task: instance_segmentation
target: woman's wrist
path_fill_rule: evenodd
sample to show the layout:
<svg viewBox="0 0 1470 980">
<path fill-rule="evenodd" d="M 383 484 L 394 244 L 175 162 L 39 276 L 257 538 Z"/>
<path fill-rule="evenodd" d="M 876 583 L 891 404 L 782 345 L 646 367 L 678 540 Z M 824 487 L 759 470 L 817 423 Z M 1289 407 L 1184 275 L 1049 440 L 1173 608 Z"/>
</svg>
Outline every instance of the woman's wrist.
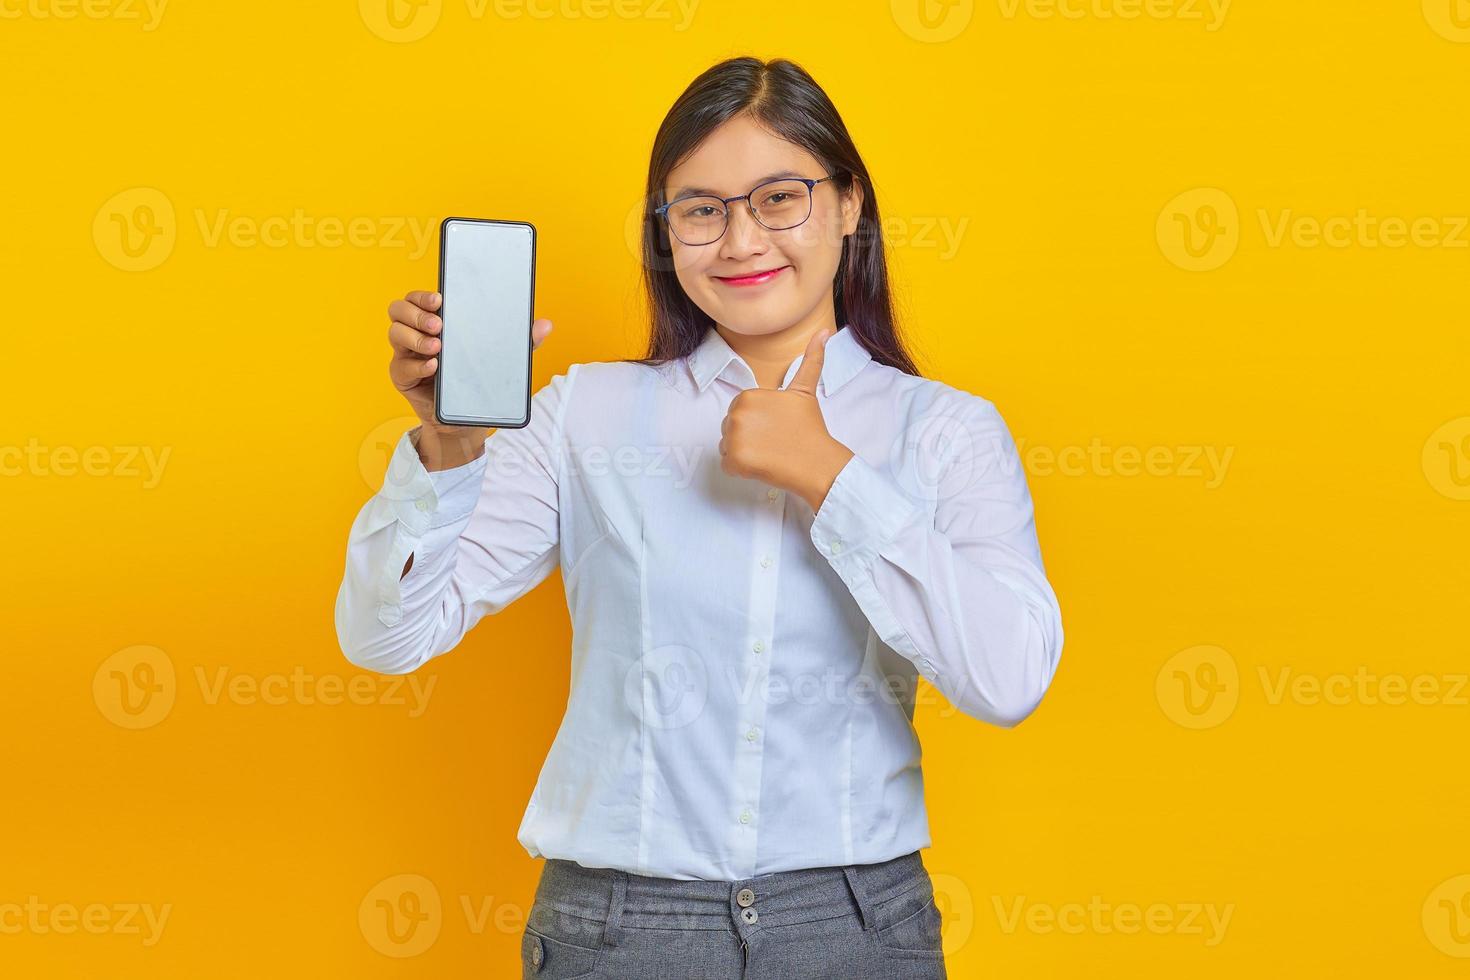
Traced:
<svg viewBox="0 0 1470 980">
<path fill-rule="evenodd" d="M 484 451 L 484 444 L 491 430 L 483 427 L 438 427 L 423 423 L 418 430 L 417 437 L 412 440 L 425 469 L 431 472 L 455 468 L 477 459 Z"/>
</svg>

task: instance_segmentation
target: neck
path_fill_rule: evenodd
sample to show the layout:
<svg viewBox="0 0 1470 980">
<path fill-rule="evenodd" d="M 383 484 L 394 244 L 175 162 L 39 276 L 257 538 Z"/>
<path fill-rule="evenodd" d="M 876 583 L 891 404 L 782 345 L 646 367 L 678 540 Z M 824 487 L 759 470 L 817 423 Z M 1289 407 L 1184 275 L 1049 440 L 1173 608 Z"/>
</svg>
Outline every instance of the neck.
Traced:
<svg viewBox="0 0 1470 980">
<path fill-rule="evenodd" d="M 729 345 L 751 368 L 760 387 L 775 388 L 780 385 L 787 371 L 798 356 L 803 354 L 812 336 L 825 327 L 837 328 L 834 310 L 830 304 L 823 304 L 822 308 L 787 328 L 769 333 L 756 335 L 737 333 L 717 323 L 714 328 Z"/>
</svg>

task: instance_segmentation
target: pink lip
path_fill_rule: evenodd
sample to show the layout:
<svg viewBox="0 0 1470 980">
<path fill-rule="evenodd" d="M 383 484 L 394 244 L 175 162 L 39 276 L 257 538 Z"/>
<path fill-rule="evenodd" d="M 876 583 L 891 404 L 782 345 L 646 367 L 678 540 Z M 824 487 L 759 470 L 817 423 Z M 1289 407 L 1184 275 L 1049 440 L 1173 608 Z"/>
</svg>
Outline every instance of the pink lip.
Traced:
<svg viewBox="0 0 1470 980">
<path fill-rule="evenodd" d="M 762 284 L 771 281 L 785 269 L 790 267 L 784 266 L 779 268 L 743 277 L 728 277 L 714 276 L 718 281 L 731 286 L 750 286 Z"/>
</svg>

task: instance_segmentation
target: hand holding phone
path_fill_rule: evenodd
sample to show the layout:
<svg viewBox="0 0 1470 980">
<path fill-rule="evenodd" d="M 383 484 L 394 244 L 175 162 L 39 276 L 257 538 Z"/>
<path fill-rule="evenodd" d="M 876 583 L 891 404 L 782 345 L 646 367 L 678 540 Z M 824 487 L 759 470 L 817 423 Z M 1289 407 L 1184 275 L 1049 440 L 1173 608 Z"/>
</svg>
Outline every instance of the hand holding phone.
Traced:
<svg viewBox="0 0 1470 980">
<path fill-rule="evenodd" d="M 434 405 L 434 379 L 438 369 L 443 325 L 441 317 L 442 295 L 429 291 L 410 291 L 404 298 L 393 301 L 388 308 L 390 322 L 389 339 L 393 354 L 389 367 L 390 378 L 395 388 L 403 395 L 422 424 L 418 445 L 420 455 L 429 470 L 440 470 L 463 464 L 478 456 L 490 428 L 443 425 L 436 419 Z M 552 320 L 542 318 L 534 321 L 531 328 L 531 349 L 539 348 L 553 328 Z"/>
</svg>

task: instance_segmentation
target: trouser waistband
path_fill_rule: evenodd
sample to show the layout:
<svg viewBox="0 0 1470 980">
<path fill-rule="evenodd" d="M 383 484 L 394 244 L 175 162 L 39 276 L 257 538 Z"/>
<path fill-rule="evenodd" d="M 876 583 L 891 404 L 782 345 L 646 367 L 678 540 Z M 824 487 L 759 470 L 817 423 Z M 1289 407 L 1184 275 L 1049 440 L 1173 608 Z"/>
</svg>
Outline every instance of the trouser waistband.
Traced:
<svg viewBox="0 0 1470 980">
<path fill-rule="evenodd" d="M 535 896 L 540 915 L 561 914 L 563 928 L 585 929 L 615 946 L 621 928 L 735 930 L 743 937 L 760 927 L 783 926 L 854 913 L 860 916 L 864 930 L 874 927 L 873 907 L 917 887 L 933 888 L 918 850 L 880 863 L 790 870 L 729 881 L 668 879 L 634 874 L 616 869 L 590 868 L 562 859 L 547 859 Z"/>
</svg>

